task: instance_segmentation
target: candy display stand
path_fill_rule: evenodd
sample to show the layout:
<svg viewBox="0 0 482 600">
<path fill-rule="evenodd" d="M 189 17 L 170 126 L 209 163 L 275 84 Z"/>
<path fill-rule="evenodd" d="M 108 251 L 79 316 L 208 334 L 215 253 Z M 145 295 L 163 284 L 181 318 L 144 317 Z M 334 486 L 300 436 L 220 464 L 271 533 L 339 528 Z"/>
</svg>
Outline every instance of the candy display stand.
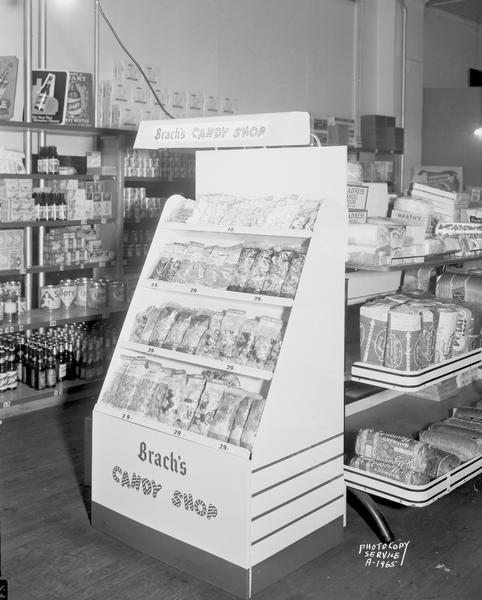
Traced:
<svg viewBox="0 0 482 600">
<path fill-rule="evenodd" d="M 321 146 L 204 150 L 196 154 L 196 195 L 219 193 L 252 199 L 293 194 L 322 201 L 313 231 L 240 227 L 235 223 L 225 227 L 171 222 L 178 197 L 168 201 L 143 268 L 110 368 L 114 369 L 120 355 L 142 356 L 166 366 L 197 373 L 207 366 L 237 375 L 243 389 L 262 394 L 267 400 L 252 449 L 233 445 L 118 409 L 101 401 L 109 382 L 109 372 L 93 415 L 92 526 L 134 547 L 246 599 L 341 541 L 345 515 L 345 486 L 343 476 L 344 386 L 344 263 L 346 252 L 346 148 Z M 210 310 L 241 309 L 250 317 L 265 315 L 284 320 L 287 326 L 274 372 L 131 342 L 129 336 L 136 314 L 150 305 L 159 305 L 172 301 L 189 308 Z M 236 244 L 255 239 L 277 246 L 302 244 L 308 249 L 295 300 L 160 282 L 150 278 L 161 248 L 167 241 L 198 241 L 208 244 Z M 245 118 L 259 132 L 269 127 L 261 116 Z M 300 125 L 288 127 L 299 135 L 300 126 L 309 135 L 309 118 L 302 117 Z M 168 127 L 182 135 L 184 121 L 169 121 Z M 150 148 L 145 128 L 136 143 Z M 190 131 L 195 130 L 196 120 L 189 120 Z M 151 124 L 153 137 L 159 135 L 155 124 Z M 272 144 L 288 143 L 275 136 Z M 232 122 L 243 123 L 243 116 Z"/>
</svg>

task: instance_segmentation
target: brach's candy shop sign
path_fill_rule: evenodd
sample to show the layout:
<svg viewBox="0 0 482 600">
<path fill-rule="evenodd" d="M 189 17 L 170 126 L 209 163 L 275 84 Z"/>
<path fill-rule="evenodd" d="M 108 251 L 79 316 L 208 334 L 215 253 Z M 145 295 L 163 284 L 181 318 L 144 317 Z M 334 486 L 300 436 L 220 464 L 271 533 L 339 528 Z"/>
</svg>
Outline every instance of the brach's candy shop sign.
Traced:
<svg viewBox="0 0 482 600">
<path fill-rule="evenodd" d="M 135 148 L 152 149 L 176 147 L 194 148 L 199 147 L 211 148 L 224 147 L 256 147 L 290 145 L 307 145 L 310 141 L 310 122 L 308 113 L 294 112 L 290 113 L 268 113 L 255 115 L 218 117 L 209 117 L 201 119 L 192 118 L 156 121 L 143 121 L 140 126 L 134 146 Z"/>
</svg>

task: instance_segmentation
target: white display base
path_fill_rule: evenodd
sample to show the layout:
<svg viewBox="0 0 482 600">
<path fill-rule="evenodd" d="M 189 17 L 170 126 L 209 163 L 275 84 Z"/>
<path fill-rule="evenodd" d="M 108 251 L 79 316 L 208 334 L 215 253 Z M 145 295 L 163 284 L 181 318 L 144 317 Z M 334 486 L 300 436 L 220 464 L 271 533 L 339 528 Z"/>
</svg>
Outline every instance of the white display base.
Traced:
<svg viewBox="0 0 482 600">
<path fill-rule="evenodd" d="M 349 466 L 345 466 L 345 480 L 347 486 L 356 489 L 405 505 L 420 507 L 427 506 L 455 489 L 482 472 L 482 455 L 462 464 L 448 473 L 422 486 L 409 485 L 375 474 L 371 473 Z"/>
<path fill-rule="evenodd" d="M 422 390 L 427 387 L 441 382 L 463 372 L 479 365 L 482 358 L 482 349 L 477 349 L 463 355 L 438 363 L 419 371 L 403 371 L 381 367 L 358 361 L 352 364 L 351 380 L 404 392 L 413 392 Z"/>
</svg>

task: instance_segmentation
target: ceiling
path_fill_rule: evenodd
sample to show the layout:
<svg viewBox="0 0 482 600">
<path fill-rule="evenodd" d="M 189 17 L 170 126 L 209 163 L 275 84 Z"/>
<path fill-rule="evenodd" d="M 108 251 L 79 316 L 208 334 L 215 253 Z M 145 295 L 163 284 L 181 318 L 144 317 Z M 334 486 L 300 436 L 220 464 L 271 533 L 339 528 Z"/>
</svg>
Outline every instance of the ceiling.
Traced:
<svg viewBox="0 0 482 600">
<path fill-rule="evenodd" d="M 459 17 L 482 24 L 482 0 L 429 0 L 425 3 L 427 7 L 431 7 L 446 11 Z"/>
</svg>

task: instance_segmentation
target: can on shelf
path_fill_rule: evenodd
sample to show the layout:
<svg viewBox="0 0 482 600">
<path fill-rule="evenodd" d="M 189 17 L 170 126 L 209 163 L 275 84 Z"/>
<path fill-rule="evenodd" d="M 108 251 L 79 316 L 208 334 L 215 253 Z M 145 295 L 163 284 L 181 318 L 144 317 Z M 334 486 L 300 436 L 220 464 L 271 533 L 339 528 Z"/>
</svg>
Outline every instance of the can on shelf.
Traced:
<svg viewBox="0 0 482 600">
<path fill-rule="evenodd" d="M 126 300 L 126 284 L 122 281 L 110 281 L 107 285 L 107 304 L 110 306 L 119 306 L 124 304 Z"/>
<path fill-rule="evenodd" d="M 67 309 L 70 307 L 74 300 L 76 293 L 76 285 L 74 280 L 70 279 L 60 280 L 59 286 L 59 290 L 58 292 L 63 306 Z"/>
<path fill-rule="evenodd" d="M 82 278 L 75 279 L 76 291 L 74 303 L 78 306 L 87 307 L 87 296 L 89 283 L 94 280 L 87 277 Z"/>
<path fill-rule="evenodd" d="M 59 286 L 55 285 L 46 285 L 41 287 L 40 293 L 39 304 L 40 308 L 51 311 L 55 310 L 60 309 L 62 304 L 61 299 L 59 292 Z"/>
<path fill-rule="evenodd" d="M 90 281 L 88 286 L 87 295 L 87 307 L 92 308 L 100 308 L 106 305 L 107 301 L 107 291 L 105 282 L 94 281 Z"/>
</svg>

